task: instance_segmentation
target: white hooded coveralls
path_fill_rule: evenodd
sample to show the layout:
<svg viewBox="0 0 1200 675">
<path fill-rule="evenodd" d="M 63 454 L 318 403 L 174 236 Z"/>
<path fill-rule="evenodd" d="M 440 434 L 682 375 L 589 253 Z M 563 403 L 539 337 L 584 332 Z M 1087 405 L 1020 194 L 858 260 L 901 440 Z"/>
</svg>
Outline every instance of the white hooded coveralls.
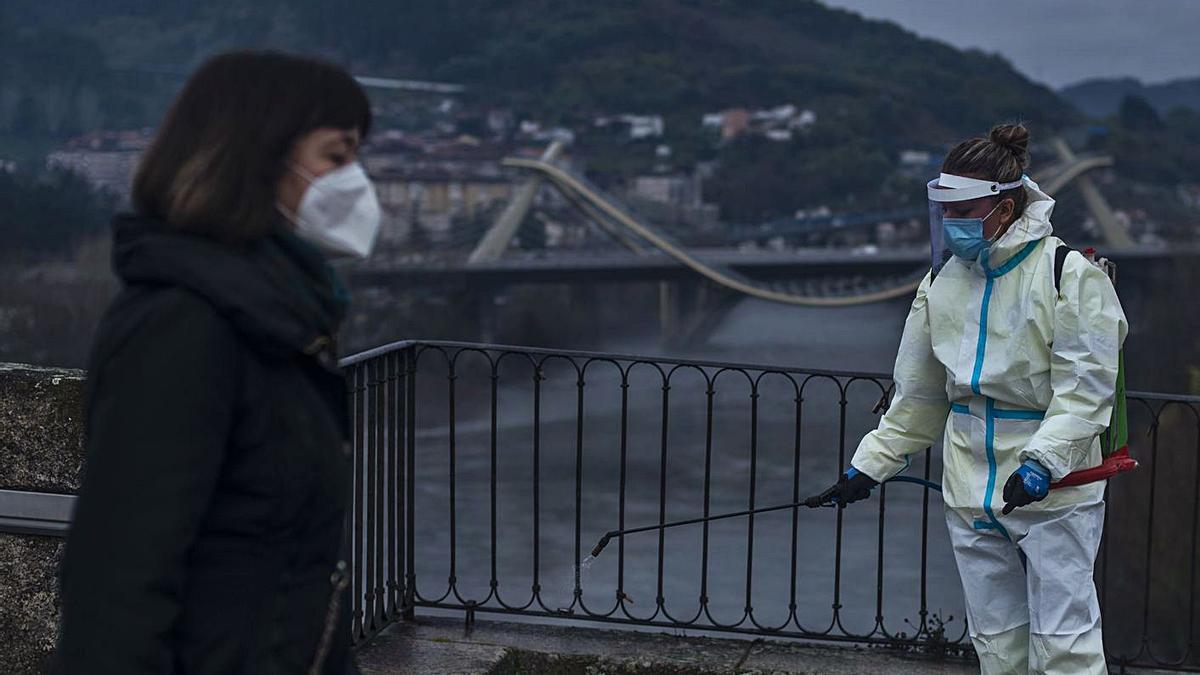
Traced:
<svg viewBox="0 0 1200 675">
<path fill-rule="evenodd" d="M 1053 236 L 1049 217 L 1055 202 L 1026 178 L 1029 202 L 1022 216 L 976 261 L 950 260 L 932 281 L 928 276 L 918 289 L 905 326 L 894 370 L 895 394 L 877 429 L 863 438 L 851 462 L 856 469 L 881 483 L 906 468 L 908 457 L 943 439 L 943 497 L 951 540 L 964 590 L 970 635 L 980 658 L 982 673 L 1107 673 L 1092 569 L 1103 528 L 1103 482 L 1052 490 L 1047 498 L 1001 516 L 1003 484 L 1024 459 L 1033 458 L 1048 469 L 1053 482 L 1076 470 L 1100 465 L 1102 457 L 1098 437 L 1110 421 L 1118 369 L 1118 354 L 1128 327 L 1114 288 L 1105 273 L 1077 254 L 1066 256 L 1059 293 L 1054 284 L 1054 251 L 1062 242 Z"/>
</svg>

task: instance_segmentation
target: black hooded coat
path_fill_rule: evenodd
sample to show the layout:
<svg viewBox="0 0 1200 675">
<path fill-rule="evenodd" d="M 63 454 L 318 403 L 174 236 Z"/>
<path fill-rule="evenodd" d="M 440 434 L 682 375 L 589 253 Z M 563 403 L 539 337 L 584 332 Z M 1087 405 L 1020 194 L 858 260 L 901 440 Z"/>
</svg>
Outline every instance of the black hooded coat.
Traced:
<svg viewBox="0 0 1200 675">
<path fill-rule="evenodd" d="M 103 319 L 95 341 L 88 374 L 87 455 L 84 478 L 62 568 L 62 626 L 55 671 L 101 675 L 109 673 L 309 673 L 317 659 L 317 673 L 356 673 L 349 650 L 349 593 L 336 590 L 351 469 L 345 381 L 336 364 L 333 340 L 345 308 L 337 281 L 319 253 L 284 230 L 241 248 L 170 230 L 155 221 L 125 215 L 114 223 L 114 269 L 125 285 Z"/>
</svg>

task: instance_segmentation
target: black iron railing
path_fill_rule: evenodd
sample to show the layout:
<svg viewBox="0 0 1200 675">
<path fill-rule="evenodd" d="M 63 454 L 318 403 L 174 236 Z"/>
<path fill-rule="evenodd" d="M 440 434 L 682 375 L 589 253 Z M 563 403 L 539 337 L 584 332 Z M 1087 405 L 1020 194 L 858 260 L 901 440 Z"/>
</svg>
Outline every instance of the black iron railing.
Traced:
<svg viewBox="0 0 1200 675">
<path fill-rule="evenodd" d="M 344 361 L 353 423 L 353 472 L 351 509 L 347 516 L 346 528 L 350 535 L 350 591 L 352 599 L 352 635 L 356 643 L 371 637 L 389 623 L 412 616 L 414 604 L 411 590 L 415 588 L 411 575 L 414 530 L 408 501 L 412 497 L 411 467 L 415 457 L 410 421 L 414 419 L 415 345 L 403 344 L 371 354 L 369 358 L 353 357 Z"/>
<path fill-rule="evenodd" d="M 1109 480 L 1104 535 L 1096 575 L 1104 621 L 1106 646 L 1112 666 L 1138 666 L 1195 672 L 1200 670 L 1200 635 L 1197 624 L 1197 559 L 1200 554 L 1200 397 L 1135 392 L 1129 396 L 1131 454 L 1142 464 L 1138 471 Z"/>
<path fill-rule="evenodd" d="M 969 654 L 958 578 L 932 491 L 911 485 L 883 485 L 871 501 L 846 510 L 792 508 L 717 522 L 711 515 L 797 501 L 829 483 L 845 468 L 858 437 L 874 426 L 890 395 L 891 379 L 883 375 L 449 342 L 401 342 L 345 359 L 355 423 L 355 502 L 348 521 L 352 537 L 354 639 L 360 642 L 419 609 L 507 615 L 887 645 L 941 654 Z M 1144 466 L 1111 482 L 1105 536 L 1097 572 L 1111 663 L 1116 667 L 1151 666 L 1188 670 L 1198 666 L 1195 557 L 1200 528 L 1200 398 L 1135 393 L 1130 408 L 1132 453 Z M 618 538 L 595 560 L 587 554 L 606 531 L 694 518 L 697 524 Z M 908 473 L 939 481 L 939 453 L 926 450 Z"/>
</svg>

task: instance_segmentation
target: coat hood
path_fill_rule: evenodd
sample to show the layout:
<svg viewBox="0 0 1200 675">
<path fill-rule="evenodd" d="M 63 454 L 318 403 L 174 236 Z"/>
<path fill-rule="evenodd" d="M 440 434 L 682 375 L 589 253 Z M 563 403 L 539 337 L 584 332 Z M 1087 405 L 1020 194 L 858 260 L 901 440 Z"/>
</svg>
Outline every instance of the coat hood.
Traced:
<svg viewBox="0 0 1200 675">
<path fill-rule="evenodd" d="M 281 227 L 268 236 L 242 246 L 227 245 L 205 237 L 170 229 L 161 220 L 135 215 L 120 215 L 113 221 L 113 271 L 127 286 L 136 284 L 183 287 L 205 298 L 260 352 L 275 356 L 314 355 L 332 346 L 345 311 L 346 296 L 339 281 L 321 253 Z"/>
</svg>

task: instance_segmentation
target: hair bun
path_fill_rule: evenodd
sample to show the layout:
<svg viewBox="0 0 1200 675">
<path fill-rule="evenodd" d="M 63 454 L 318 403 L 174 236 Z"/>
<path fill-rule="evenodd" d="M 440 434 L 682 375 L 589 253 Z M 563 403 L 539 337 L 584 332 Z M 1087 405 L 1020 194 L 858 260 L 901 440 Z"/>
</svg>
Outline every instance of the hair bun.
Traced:
<svg viewBox="0 0 1200 675">
<path fill-rule="evenodd" d="M 1000 124 L 992 128 L 989 134 L 989 140 L 993 143 L 1007 149 L 1017 160 L 1023 169 L 1028 166 L 1029 158 L 1028 147 L 1030 135 L 1028 129 L 1021 123 L 1014 124 Z"/>
</svg>

